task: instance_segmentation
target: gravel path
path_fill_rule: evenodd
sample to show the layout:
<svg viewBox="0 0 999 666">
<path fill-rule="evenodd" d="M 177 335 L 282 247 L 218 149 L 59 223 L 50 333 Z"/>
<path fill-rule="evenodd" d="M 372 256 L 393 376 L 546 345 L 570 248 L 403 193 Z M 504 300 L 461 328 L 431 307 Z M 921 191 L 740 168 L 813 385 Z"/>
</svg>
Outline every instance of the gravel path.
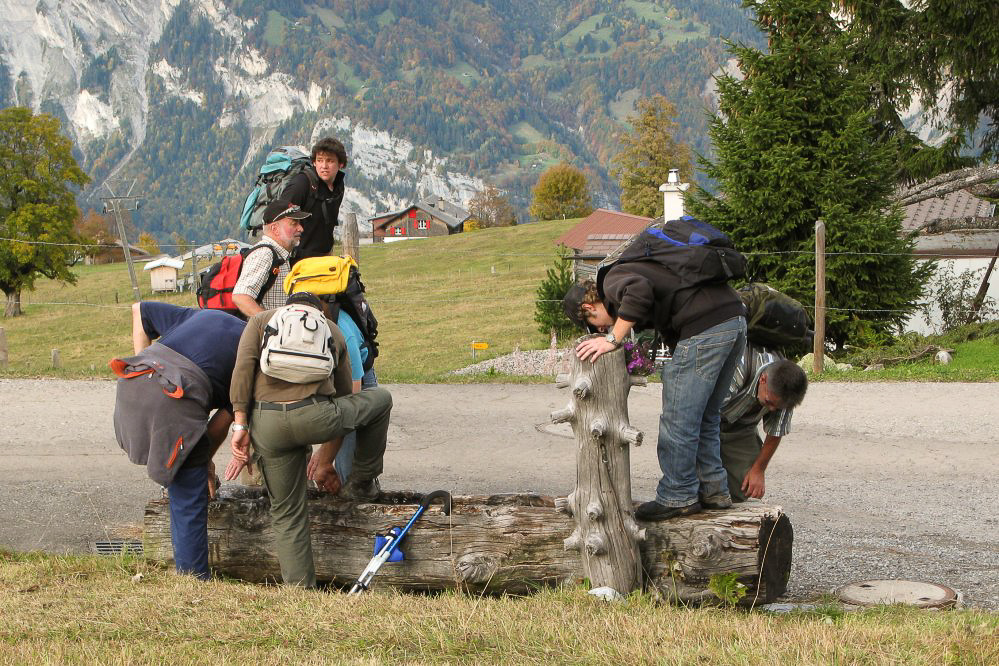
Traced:
<svg viewBox="0 0 999 666">
<path fill-rule="evenodd" d="M 999 609 L 999 445 L 994 414 L 999 396 L 999 384 L 863 383 L 823 383 L 812 386 L 803 406 L 796 411 L 792 430 L 771 464 L 767 478 L 767 502 L 782 506 L 793 522 L 795 538 L 790 598 L 808 600 L 849 582 L 879 578 L 907 578 L 936 582 L 959 589 L 971 605 Z M 131 465 L 115 443 L 111 421 L 115 391 L 113 382 L 0 379 L 0 548 L 88 553 L 94 541 L 118 534 L 123 526 L 141 524 L 144 502 L 160 493 L 141 467 Z M 548 413 L 565 405 L 569 396 L 550 385 L 487 384 L 483 385 L 389 385 L 395 404 L 382 485 L 391 489 L 447 489 L 457 494 L 527 491 L 565 495 L 575 479 L 574 445 L 562 428 L 549 425 Z M 654 444 L 660 410 L 660 386 L 635 387 L 629 401 L 630 422 L 646 433 L 646 445 L 632 450 L 633 492 L 636 500 L 650 499 L 659 476 Z M 215 460 L 222 467 L 229 460 L 223 451 Z"/>
</svg>

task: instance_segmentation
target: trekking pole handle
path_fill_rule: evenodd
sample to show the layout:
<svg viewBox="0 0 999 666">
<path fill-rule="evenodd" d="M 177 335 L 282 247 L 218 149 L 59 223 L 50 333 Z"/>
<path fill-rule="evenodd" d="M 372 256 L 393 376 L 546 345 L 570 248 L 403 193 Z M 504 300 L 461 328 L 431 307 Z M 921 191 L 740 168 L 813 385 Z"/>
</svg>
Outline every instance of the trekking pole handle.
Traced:
<svg viewBox="0 0 999 666">
<path fill-rule="evenodd" d="M 450 515 L 452 508 L 452 497 L 449 492 L 442 490 L 438 490 L 425 495 L 420 504 L 422 510 L 426 510 L 431 503 L 435 500 L 440 499 L 442 500 L 442 507 L 444 515 Z"/>
</svg>

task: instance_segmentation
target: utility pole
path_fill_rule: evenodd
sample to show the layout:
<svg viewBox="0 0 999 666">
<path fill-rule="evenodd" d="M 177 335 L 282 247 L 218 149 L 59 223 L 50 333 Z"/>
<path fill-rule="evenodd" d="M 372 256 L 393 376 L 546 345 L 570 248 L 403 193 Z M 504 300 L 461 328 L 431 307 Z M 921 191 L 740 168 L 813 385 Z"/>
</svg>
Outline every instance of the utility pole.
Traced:
<svg viewBox="0 0 999 666">
<path fill-rule="evenodd" d="M 104 184 L 110 195 L 100 199 L 104 202 L 105 212 L 111 212 L 115 217 L 120 241 L 122 245 L 124 256 L 126 260 L 135 301 L 140 303 L 141 297 L 133 262 L 130 252 L 130 247 L 126 235 L 122 215 L 122 211 L 133 211 L 138 210 L 140 203 L 140 197 L 130 195 L 136 182 L 134 178 L 123 196 L 116 195 L 109 182 Z"/>
</svg>

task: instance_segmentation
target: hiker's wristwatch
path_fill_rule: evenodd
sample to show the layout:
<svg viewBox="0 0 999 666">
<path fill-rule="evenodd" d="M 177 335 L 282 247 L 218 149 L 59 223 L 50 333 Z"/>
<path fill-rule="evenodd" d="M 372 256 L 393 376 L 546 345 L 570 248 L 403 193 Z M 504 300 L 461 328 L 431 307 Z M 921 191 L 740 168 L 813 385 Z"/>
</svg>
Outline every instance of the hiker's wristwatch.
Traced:
<svg viewBox="0 0 999 666">
<path fill-rule="evenodd" d="M 605 339 L 615 347 L 621 347 L 622 341 L 617 340 L 612 332 L 606 334 Z"/>
<path fill-rule="evenodd" d="M 233 423 L 231 427 L 233 432 L 243 431 L 247 431 L 249 430 L 248 426 L 243 424 Z"/>
</svg>

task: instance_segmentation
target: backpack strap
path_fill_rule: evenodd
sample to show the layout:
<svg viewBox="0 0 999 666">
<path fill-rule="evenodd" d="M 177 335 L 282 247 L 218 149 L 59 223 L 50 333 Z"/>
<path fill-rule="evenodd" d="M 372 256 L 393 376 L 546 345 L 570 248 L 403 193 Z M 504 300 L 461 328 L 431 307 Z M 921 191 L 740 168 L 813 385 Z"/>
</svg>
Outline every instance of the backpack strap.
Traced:
<svg viewBox="0 0 999 666">
<path fill-rule="evenodd" d="M 244 258 L 244 262 L 252 252 L 260 248 L 265 247 L 271 251 L 272 255 L 272 264 L 267 279 L 262 287 L 255 300 L 259 305 L 262 301 L 264 296 L 273 286 L 275 282 L 280 268 L 285 262 L 274 247 L 269 244 L 263 243 L 259 243 L 248 251 Z"/>
</svg>

